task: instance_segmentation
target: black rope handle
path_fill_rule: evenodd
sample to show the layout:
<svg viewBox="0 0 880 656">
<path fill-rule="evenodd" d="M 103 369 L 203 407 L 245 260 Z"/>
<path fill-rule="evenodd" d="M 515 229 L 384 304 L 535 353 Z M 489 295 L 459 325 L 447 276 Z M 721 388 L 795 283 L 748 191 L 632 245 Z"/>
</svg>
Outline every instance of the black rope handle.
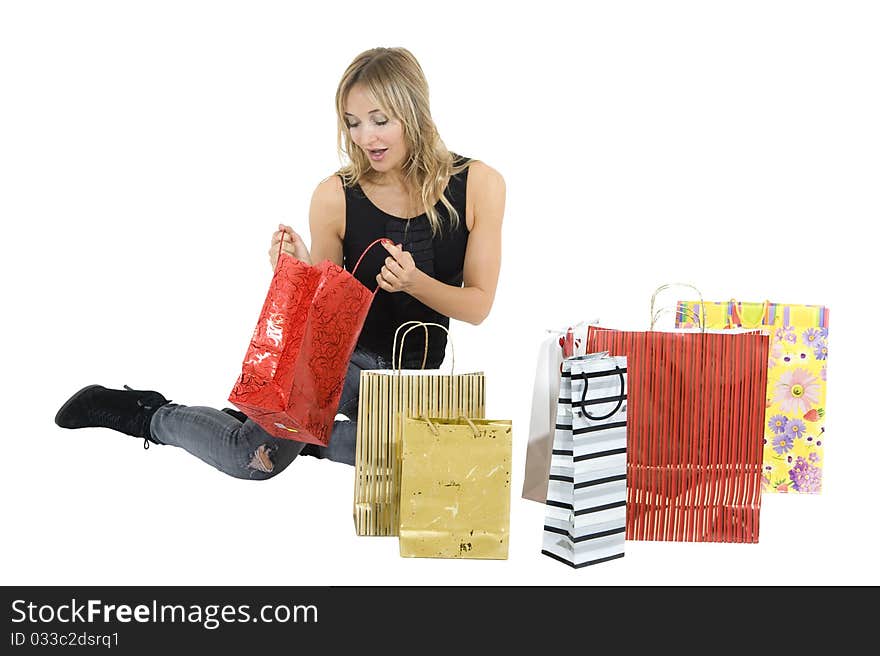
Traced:
<svg viewBox="0 0 880 656">
<path fill-rule="evenodd" d="M 588 413 L 584 408 L 588 387 L 588 378 L 584 376 L 584 387 L 580 403 L 579 413 L 594 421 L 599 421 L 607 419 L 616 414 L 621 407 L 625 396 L 625 383 L 623 373 L 619 366 L 614 366 L 620 379 L 620 392 L 616 407 L 609 413 L 600 417 L 594 416 Z"/>
</svg>

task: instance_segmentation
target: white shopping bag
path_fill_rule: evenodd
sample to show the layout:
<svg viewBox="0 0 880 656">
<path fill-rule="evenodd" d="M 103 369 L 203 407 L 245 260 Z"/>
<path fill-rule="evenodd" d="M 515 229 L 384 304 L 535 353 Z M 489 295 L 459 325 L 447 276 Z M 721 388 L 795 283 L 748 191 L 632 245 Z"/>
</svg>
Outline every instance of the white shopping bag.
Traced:
<svg viewBox="0 0 880 656">
<path fill-rule="evenodd" d="M 626 492 L 626 411 L 627 405 L 626 358 L 597 353 L 563 360 L 547 496 L 542 553 L 577 568 L 619 558 L 624 555 Z"/>
<path fill-rule="evenodd" d="M 547 330 L 548 334 L 539 347 L 534 383 L 522 498 L 537 501 L 543 503 L 546 498 L 553 440 L 555 419 L 560 377 L 562 358 L 585 354 L 587 323 L 583 322 L 564 330 Z"/>
</svg>

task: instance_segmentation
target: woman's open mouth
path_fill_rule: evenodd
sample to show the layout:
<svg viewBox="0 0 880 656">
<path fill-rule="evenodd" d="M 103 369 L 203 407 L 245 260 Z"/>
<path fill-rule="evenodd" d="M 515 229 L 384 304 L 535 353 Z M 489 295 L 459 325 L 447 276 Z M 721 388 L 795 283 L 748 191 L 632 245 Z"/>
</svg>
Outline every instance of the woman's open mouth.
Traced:
<svg viewBox="0 0 880 656">
<path fill-rule="evenodd" d="M 385 154 L 388 149 L 386 147 L 381 149 L 368 149 L 367 151 L 368 155 L 372 161 L 380 161 L 384 158 Z"/>
</svg>

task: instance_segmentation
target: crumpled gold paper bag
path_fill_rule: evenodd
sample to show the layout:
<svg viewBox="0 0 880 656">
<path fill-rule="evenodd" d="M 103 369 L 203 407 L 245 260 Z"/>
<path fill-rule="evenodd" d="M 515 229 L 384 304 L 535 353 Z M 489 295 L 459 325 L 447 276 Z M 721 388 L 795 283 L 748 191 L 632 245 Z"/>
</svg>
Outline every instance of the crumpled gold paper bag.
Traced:
<svg viewBox="0 0 880 656">
<path fill-rule="evenodd" d="M 512 422 L 507 420 L 423 418 L 404 419 L 400 505 L 399 548 L 401 557 L 416 557 L 486 559 L 507 559 L 508 553 L 512 435 Z"/>
</svg>

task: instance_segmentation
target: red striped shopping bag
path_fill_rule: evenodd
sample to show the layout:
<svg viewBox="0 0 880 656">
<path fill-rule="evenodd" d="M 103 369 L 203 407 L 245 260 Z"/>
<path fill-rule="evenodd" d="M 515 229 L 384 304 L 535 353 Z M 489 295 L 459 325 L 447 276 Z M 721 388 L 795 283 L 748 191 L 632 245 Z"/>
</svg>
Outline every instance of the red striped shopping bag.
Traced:
<svg viewBox="0 0 880 656">
<path fill-rule="evenodd" d="M 697 324 L 693 319 L 701 319 L 707 329 L 760 329 L 769 335 L 770 343 L 765 408 L 762 486 L 763 493 L 820 494 L 822 489 L 825 444 L 828 438 L 825 428 L 827 419 L 826 411 L 829 309 L 825 306 L 776 303 L 772 302 L 741 302 L 732 300 L 723 302 L 678 301 L 676 316 L 676 328 L 694 328 Z"/>
<path fill-rule="evenodd" d="M 627 494 L 626 539 L 710 542 L 758 542 L 759 529 L 763 426 L 767 371 L 768 337 L 759 332 L 725 333 L 693 332 L 623 331 L 589 326 L 586 350 L 591 353 L 604 351 L 627 358 L 628 407 L 627 412 Z"/>
</svg>

